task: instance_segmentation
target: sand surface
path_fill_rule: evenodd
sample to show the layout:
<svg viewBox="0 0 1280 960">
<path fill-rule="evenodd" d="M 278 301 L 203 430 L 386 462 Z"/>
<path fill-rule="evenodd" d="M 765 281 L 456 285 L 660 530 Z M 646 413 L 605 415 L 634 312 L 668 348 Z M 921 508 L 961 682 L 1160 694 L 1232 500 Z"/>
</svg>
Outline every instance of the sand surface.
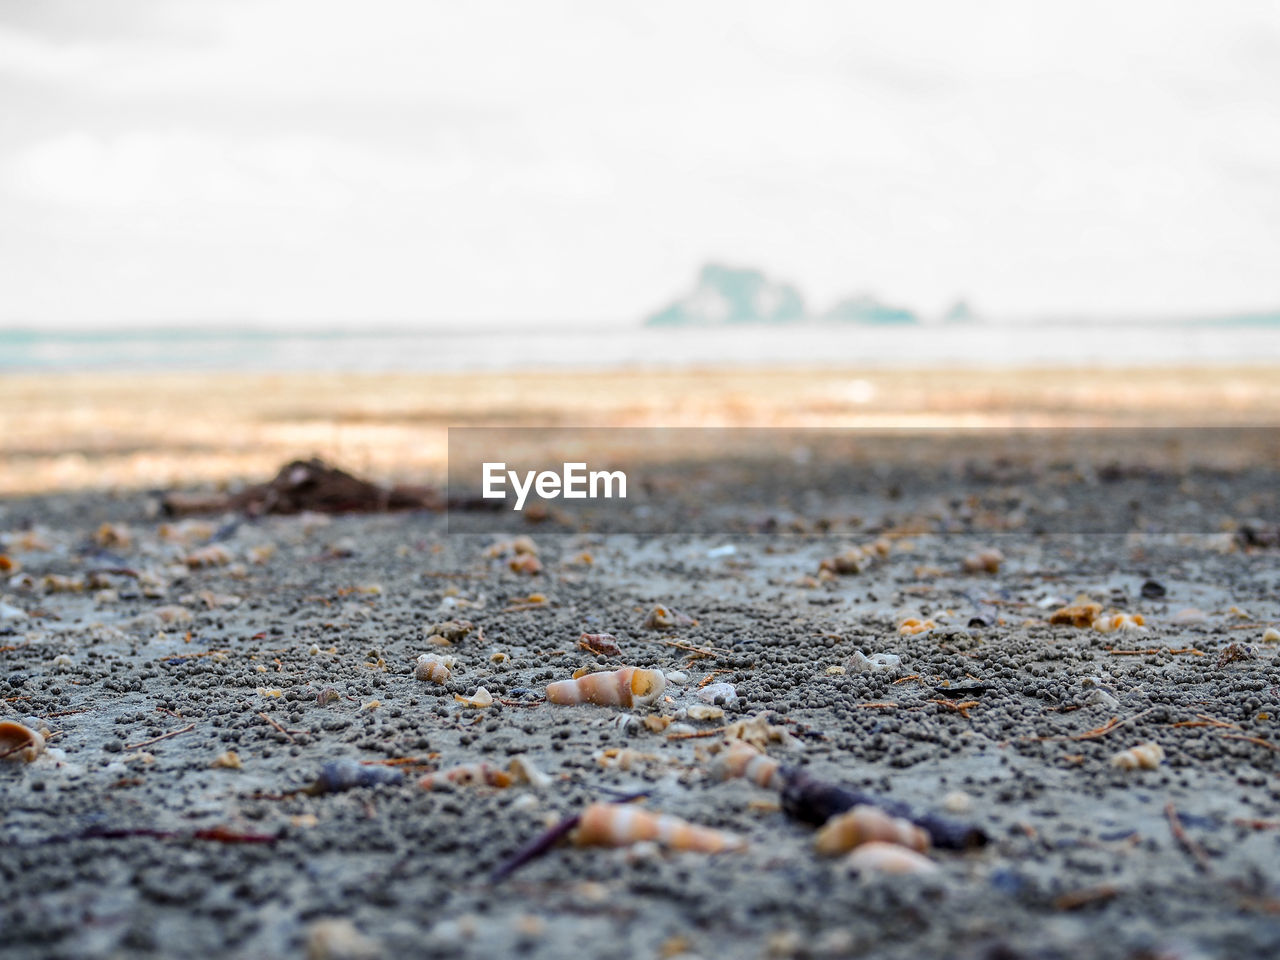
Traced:
<svg viewBox="0 0 1280 960">
<path fill-rule="evenodd" d="M 228 516 L 163 532 L 148 494 L 50 494 L 0 503 L 5 553 L 19 565 L 0 588 L 3 716 L 48 730 L 48 749 L 35 763 L 0 762 L 5 811 L 0 850 L 2 952 L 11 957 L 221 956 L 662 957 L 1191 957 L 1280 955 L 1280 668 L 1264 629 L 1280 620 L 1280 552 L 1246 544 L 1234 528 L 1150 537 L 1116 534 L 938 533 L 947 518 L 912 514 L 910 488 L 861 497 L 870 524 L 852 529 L 830 485 L 806 501 L 807 534 L 636 537 L 532 528 L 543 571 L 521 575 L 491 551 L 495 536 L 446 534 L 443 516 L 271 517 L 250 524 Z M 814 852 L 813 829 L 786 817 L 773 790 L 708 775 L 720 727 L 764 712 L 789 738 L 766 745 L 769 755 L 828 779 L 980 825 L 992 839 L 981 851 L 934 851 L 929 876 L 864 874 Z M 647 790 L 644 807 L 743 836 L 747 850 L 726 854 L 559 846 L 495 886 L 488 873 L 551 823 L 596 801 Z M 664 699 L 640 710 L 541 702 L 548 681 L 625 664 L 668 672 Z M 1144 472 L 1152 505 L 1182 503 L 1201 489 L 1240 522 L 1266 480 L 1253 473 L 1187 476 Z M 403 783 L 312 796 L 299 792 L 334 759 L 411 760 Z M 501 768 L 524 756 L 550 783 L 420 789 L 423 772 L 483 761 Z M 1144 630 L 1112 633 L 1046 623 L 1051 611 L 1080 594 L 1147 622 Z M 822 558 L 887 535 L 892 549 L 860 573 L 820 579 Z M 703 679 L 735 687 L 722 719 L 690 719 Z M 1165 753 L 1156 770 L 1116 770 L 1112 755 L 1151 740 Z M 415 658 L 432 651 L 457 657 L 445 686 L 414 678 Z M 447 649 L 427 643 L 429 624 L 463 617 L 480 627 Z M 663 632 L 642 626 L 654 603 L 671 605 L 698 621 Z M 901 656 L 901 673 L 859 673 L 849 660 L 857 651 Z M 601 658 L 577 647 L 583 631 L 615 634 L 622 656 Z M 986 546 L 1004 554 L 997 573 L 964 571 L 964 557 Z M 498 701 L 480 710 L 458 702 L 482 686 Z M 1086 476 L 1085 494 L 1110 504 L 1114 490 Z M 916 635 L 899 632 L 910 615 L 937 625 Z M 672 717 L 662 731 L 620 717 Z M 211 765 L 226 750 L 238 754 L 241 769 Z M 272 842 L 228 844 L 229 834 L 266 836 Z M 199 549 L 212 565 L 190 568 L 182 561 Z M 1116 518 L 1146 493 L 1127 489 Z"/>
</svg>

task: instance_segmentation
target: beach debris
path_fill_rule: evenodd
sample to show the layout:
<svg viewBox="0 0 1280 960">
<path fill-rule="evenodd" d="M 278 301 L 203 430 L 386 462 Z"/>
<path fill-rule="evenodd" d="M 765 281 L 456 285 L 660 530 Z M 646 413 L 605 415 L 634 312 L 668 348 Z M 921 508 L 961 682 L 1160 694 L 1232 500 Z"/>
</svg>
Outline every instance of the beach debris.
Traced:
<svg viewBox="0 0 1280 960">
<path fill-rule="evenodd" d="M 909 617 L 902 620 L 899 624 L 898 630 L 899 634 L 909 636 L 927 632 L 936 628 L 938 623 L 931 619 L 922 619 L 914 617 Z"/>
<path fill-rule="evenodd" d="M 492 706 L 495 701 L 494 698 L 485 687 L 482 686 L 477 688 L 474 694 L 468 697 L 455 693 L 454 700 L 470 708 L 483 709 Z"/>
<path fill-rule="evenodd" d="M 714 757 L 709 766 L 709 771 L 713 777 L 722 780 L 737 778 L 745 779 L 762 787 L 780 790 L 783 785 L 779 763 L 766 755 L 755 746 L 743 740 L 731 740 Z"/>
<path fill-rule="evenodd" d="M 163 523 L 159 525 L 156 532 L 159 539 L 164 542 L 188 546 L 196 543 L 210 540 L 216 532 L 216 528 L 211 522 L 188 519 L 175 523 Z"/>
<path fill-rule="evenodd" d="M 843 861 L 848 869 L 861 873 L 874 873 L 908 875 L 914 874 L 918 875 L 935 873 L 939 870 L 938 865 L 921 853 L 898 844 L 873 841 L 857 846 Z"/>
<path fill-rule="evenodd" d="M 965 791 L 955 790 L 947 793 L 943 799 L 943 808 L 950 813 L 957 814 L 964 814 L 972 811 L 974 804 L 974 797 Z"/>
<path fill-rule="evenodd" d="M 1119 752 L 1112 756 L 1110 762 L 1113 767 L 1123 770 L 1145 769 L 1150 770 L 1158 768 L 1165 756 L 1163 749 L 1156 742 L 1147 742 Z"/>
<path fill-rule="evenodd" d="M 45 749 L 45 738 L 43 733 L 16 721 L 6 720 L 0 722 L 0 759 L 14 760 L 29 763 L 33 762 Z"/>
<path fill-rule="evenodd" d="M 969 554 L 964 558 L 962 565 L 965 572 L 970 573 L 983 573 L 994 574 L 998 573 L 1004 557 L 1000 550 L 993 548 L 984 548 Z"/>
<path fill-rule="evenodd" d="M 384 955 L 380 944 L 361 933 L 349 919 L 336 917 L 315 920 L 308 925 L 306 935 L 306 960 L 377 960 Z"/>
<path fill-rule="evenodd" d="M 190 623 L 194 618 L 192 612 L 186 607 L 179 605 L 167 605 L 156 608 L 150 612 L 150 616 L 157 620 L 162 624 L 169 625 Z"/>
<path fill-rule="evenodd" d="M 1232 663 L 1254 660 L 1258 658 L 1258 649 L 1252 644 L 1240 641 L 1233 641 L 1225 646 L 1220 653 L 1217 662 L 1217 667 L 1220 669 Z"/>
<path fill-rule="evenodd" d="M 508 560 L 507 565 L 511 572 L 531 576 L 540 573 L 542 569 L 542 563 L 536 554 L 519 554 Z"/>
<path fill-rule="evenodd" d="M 657 701 L 665 688 L 666 680 L 661 671 L 631 667 L 625 667 L 616 671 L 605 671 L 592 673 L 573 679 L 554 682 L 546 687 L 546 699 L 550 702 L 560 704 L 590 703 L 603 706 L 646 706 Z"/>
<path fill-rule="evenodd" d="M 680 670 L 664 671 L 664 676 L 669 684 L 680 686 L 689 683 L 689 675 L 685 672 Z"/>
<path fill-rule="evenodd" d="M 818 853 L 829 856 L 845 853 L 854 848 L 870 842 L 884 842 L 900 845 L 922 853 L 928 850 L 930 843 L 928 833 L 906 820 L 894 817 L 873 806 L 860 805 L 832 817 L 815 834 L 815 847 Z"/>
<path fill-rule="evenodd" d="M 657 630 L 663 630 L 696 625 L 698 621 L 675 609 L 662 604 L 657 604 L 650 611 L 642 624 L 646 629 Z"/>
<path fill-rule="evenodd" d="M 697 691 L 698 698 L 707 703 L 715 703 L 718 699 L 727 705 L 736 702 L 739 698 L 734 685 L 726 682 L 716 682 L 701 688 Z"/>
<path fill-rule="evenodd" d="M 846 660 L 846 667 L 856 673 L 874 673 L 883 672 L 895 675 L 902 673 L 901 656 L 885 653 L 879 653 L 868 656 L 858 649 Z"/>
<path fill-rule="evenodd" d="M 218 755 L 209 765 L 213 768 L 222 768 L 239 770 L 243 768 L 243 764 L 238 754 L 234 751 L 228 750 Z"/>
<path fill-rule="evenodd" d="M 17 573 L 21 571 L 22 567 L 21 562 L 6 554 L 0 552 L 0 573 Z"/>
<path fill-rule="evenodd" d="M 324 763 L 316 780 L 302 792 L 315 796 L 341 792 L 358 787 L 371 787 L 385 785 L 399 785 L 405 777 L 401 771 L 383 766 L 365 765 L 353 759 L 342 759 Z"/>
<path fill-rule="evenodd" d="M 553 778 L 535 765 L 527 756 L 521 754 L 512 757 L 507 768 L 515 782 L 526 784 L 538 790 L 544 789 L 552 784 Z"/>
<path fill-rule="evenodd" d="M 631 748 L 609 748 L 598 753 L 595 757 L 596 762 L 605 769 L 617 769 L 625 772 L 642 764 L 654 764 L 662 762 L 662 758 L 655 754 L 638 751 Z"/>
<path fill-rule="evenodd" d="M 85 587 L 85 578 L 81 576 L 69 576 L 57 574 L 47 574 L 40 580 L 40 586 L 45 593 L 77 593 L 83 591 Z"/>
<path fill-rule="evenodd" d="M 423 654 L 417 658 L 415 669 L 415 678 L 421 681 L 429 681 L 438 684 L 445 684 L 451 677 L 451 669 L 456 663 L 456 658 L 451 656 L 441 656 L 434 654 Z"/>
<path fill-rule="evenodd" d="M 1049 618 L 1049 623 L 1053 625 L 1067 625 L 1079 628 L 1087 628 L 1092 627 L 1095 621 L 1102 615 L 1102 605 L 1081 594 L 1071 603 L 1052 612 Z"/>
<path fill-rule="evenodd" d="M 459 642 L 475 629 L 475 624 L 470 621 L 447 620 L 449 621 L 433 623 L 423 629 L 428 636 L 428 642 L 432 642 L 432 637 L 444 642 L 433 645 L 449 645 Z"/>
<path fill-rule="evenodd" d="M 1266 643 L 1280 643 L 1280 631 L 1273 627 L 1268 627 L 1262 635 L 1261 642 Z M 0 619 L 3 619 L 3 613 L 0 611 Z"/>
<path fill-rule="evenodd" d="M 1209 619 L 1208 615 L 1200 608 L 1185 608 L 1174 615 L 1171 621 L 1174 625 L 1182 626 L 1187 625 L 1207 623 Z"/>
<path fill-rule="evenodd" d="M 606 633 L 596 634 L 583 633 L 579 640 L 579 647 L 603 656 L 621 656 L 621 650 L 614 636 Z"/>
<path fill-rule="evenodd" d="M 784 767 L 779 770 L 782 781 L 782 807 L 785 813 L 802 822 L 820 826 L 836 815 L 859 806 L 867 805 L 876 807 L 890 815 L 906 820 L 925 830 L 933 846 L 945 849 L 965 850 L 983 846 L 988 842 L 987 833 L 979 827 L 932 814 L 916 814 L 906 804 L 874 797 L 846 787 L 820 780 L 797 768 Z"/>
<path fill-rule="evenodd" d="M 234 510 L 253 516 L 272 514 L 377 512 L 420 509 L 441 510 L 446 503 L 435 488 L 416 486 L 383 487 L 331 466 L 318 458 L 306 461 L 296 460 L 282 466 L 272 481 L 251 486 L 234 495 L 170 493 L 162 499 L 162 508 L 170 516 Z"/>
<path fill-rule="evenodd" d="M 1141 614 L 1112 613 L 1095 619 L 1091 627 L 1096 631 L 1106 633 L 1118 631 L 1128 632 L 1145 630 L 1145 620 Z"/>
<path fill-rule="evenodd" d="M 26 612 L 16 607 L 4 602 L 0 602 L 0 623 L 11 621 L 19 620 L 28 618 Z"/>
<path fill-rule="evenodd" d="M 653 842 L 672 850 L 714 853 L 744 850 L 746 845 L 744 840 L 736 835 L 696 825 L 672 815 L 660 814 L 625 804 L 596 803 L 583 810 L 571 840 L 577 846 L 622 847 L 641 842 Z"/>
</svg>

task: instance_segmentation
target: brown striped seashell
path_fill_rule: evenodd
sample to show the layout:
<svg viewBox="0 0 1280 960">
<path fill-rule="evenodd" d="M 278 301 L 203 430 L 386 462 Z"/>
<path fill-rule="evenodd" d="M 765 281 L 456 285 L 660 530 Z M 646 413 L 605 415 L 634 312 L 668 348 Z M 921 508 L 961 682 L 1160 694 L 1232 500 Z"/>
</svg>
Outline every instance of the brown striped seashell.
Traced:
<svg viewBox="0 0 1280 960">
<path fill-rule="evenodd" d="M 45 749 L 45 739 L 41 733 L 15 721 L 1 721 L 0 726 L 0 759 L 18 760 L 30 763 Z"/>
<path fill-rule="evenodd" d="M 630 667 L 626 667 L 619 670 L 591 673 L 579 678 L 554 682 L 547 686 L 546 697 L 549 702 L 561 704 L 573 704 L 588 703 L 605 706 L 644 706 L 657 702 L 665 688 L 666 680 L 661 671 Z"/>
<path fill-rule="evenodd" d="M 834 855 L 843 853 L 870 842 L 882 842 L 900 845 L 922 853 L 929 848 L 929 839 L 926 832 L 908 821 L 893 817 L 874 806 L 860 805 L 831 818 L 815 835 L 815 846 L 818 853 L 825 855 Z"/>
<path fill-rule="evenodd" d="M 455 658 L 448 656 L 443 657 L 433 654 L 423 654 L 417 658 L 415 669 L 415 676 L 417 680 L 445 684 L 451 677 L 451 668 L 456 662 Z"/>
<path fill-rule="evenodd" d="M 782 789 L 782 780 L 779 771 L 779 764 L 749 743 L 740 741 L 733 741 L 711 762 L 710 769 L 711 774 L 721 780 L 736 778 L 746 779 L 762 787 L 776 789 Z"/>
<path fill-rule="evenodd" d="M 579 846 L 597 846 L 620 847 L 646 841 L 653 842 L 669 849 L 710 853 L 743 850 L 746 842 L 735 835 L 695 825 L 674 816 L 655 813 L 626 804 L 592 804 L 583 810 L 572 841 Z"/>
<path fill-rule="evenodd" d="M 843 861 L 847 868 L 862 873 L 908 874 L 930 874 L 938 871 L 937 865 L 927 857 L 920 853 L 898 844 L 873 841 L 857 846 Z"/>
</svg>

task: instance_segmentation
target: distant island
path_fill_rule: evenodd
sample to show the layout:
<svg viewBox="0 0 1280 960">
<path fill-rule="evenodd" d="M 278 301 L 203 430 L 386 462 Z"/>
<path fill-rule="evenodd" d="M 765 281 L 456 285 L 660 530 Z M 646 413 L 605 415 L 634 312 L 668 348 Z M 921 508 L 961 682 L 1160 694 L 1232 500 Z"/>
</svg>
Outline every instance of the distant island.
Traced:
<svg viewBox="0 0 1280 960">
<path fill-rule="evenodd" d="M 850 296 L 819 312 L 810 309 L 798 288 L 792 284 L 771 279 L 758 269 L 709 263 L 700 270 L 692 290 L 645 318 L 645 325 L 662 327 L 681 326 L 779 325 L 806 322 L 815 322 L 884 326 L 916 325 L 923 321 L 909 308 L 886 303 L 869 294 Z M 967 303 L 959 301 L 943 315 L 946 323 L 973 323 L 977 317 Z"/>
</svg>

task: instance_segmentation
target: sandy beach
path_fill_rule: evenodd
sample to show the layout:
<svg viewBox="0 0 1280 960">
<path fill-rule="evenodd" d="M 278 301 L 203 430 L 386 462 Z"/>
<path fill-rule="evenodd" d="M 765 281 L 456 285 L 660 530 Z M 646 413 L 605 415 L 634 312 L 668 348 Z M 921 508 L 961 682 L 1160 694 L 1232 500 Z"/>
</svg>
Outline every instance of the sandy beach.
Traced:
<svg viewBox="0 0 1280 960">
<path fill-rule="evenodd" d="M 1263 957 L 1280 951 L 1277 792 L 1280 694 L 1277 543 L 1257 512 L 1274 490 L 1274 460 L 1236 468 L 1203 437 L 1203 456 L 1162 467 L 1139 449 L 1082 468 L 1064 489 L 1104 510 L 1089 532 L 1009 527 L 1005 502 L 1015 484 L 1024 505 L 1050 499 L 1051 475 L 971 471 L 949 499 L 908 479 L 861 495 L 854 525 L 838 462 L 809 464 L 815 485 L 770 534 L 637 536 L 529 525 L 532 548 L 496 535 L 447 533 L 443 514 L 162 517 L 157 491 L 231 489 L 313 453 L 378 479 L 441 480 L 445 427 L 488 423 L 637 426 L 1273 425 L 1277 396 L 1272 370 L 1215 372 L 881 373 L 447 377 L 14 377 L 3 381 L 0 525 L 3 719 L 42 733 L 46 748 L 31 762 L 4 760 L 3 953 L 12 957 L 234 956 L 647 957 Z M 932 849 L 919 873 L 885 874 L 815 850 L 815 828 L 786 813 L 779 790 L 715 773 L 734 735 L 790 769 L 982 830 L 989 842 L 971 850 Z M 497 883 L 490 874 L 545 829 L 589 806 L 642 792 L 639 808 L 731 834 L 744 848 L 718 852 L 556 845 Z M 657 702 L 633 707 L 549 703 L 547 684 L 625 666 L 663 672 Z M 388 783 L 308 790 L 334 760 Z M 1202 516 L 1156 537 L 1133 529 L 1135 516 L 1168 516 L 1192 503 Z M 453 658 L 443 684 L 416 677 L 419 657 Z M 449 770 L 488 763 L 489 783 L 446 782 Z M 772 495 L 790 478 L 759 478 L 736 493 Z M 617 653 L 581 648 L 582 633 L 616 637 Z M 680 613 L 666 630 L 645 625 L 658 603 Z M 1140 746 L 1134 770 L 1116 766 L 1115 755 Z M 1083 595 L 1098 607 L 1060 615 Z"/>
</svg>

